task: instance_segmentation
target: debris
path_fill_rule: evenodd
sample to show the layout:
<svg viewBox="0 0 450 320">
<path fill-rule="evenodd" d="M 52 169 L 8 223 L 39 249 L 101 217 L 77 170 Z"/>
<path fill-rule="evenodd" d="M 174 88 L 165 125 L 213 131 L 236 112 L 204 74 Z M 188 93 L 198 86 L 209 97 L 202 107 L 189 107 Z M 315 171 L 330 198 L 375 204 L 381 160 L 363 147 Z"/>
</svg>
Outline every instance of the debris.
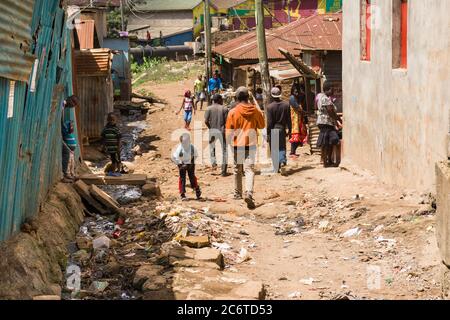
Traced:
<svg viewBox="0 0 450 320">
<path fill-rule="evenodd" d="M 157 265 L 143 265 L 136 271 L 135 276 L 133 280 L 133 285 L 135 288 L 141 290 L 142 286 L 147 280 L 152 278 L 161 274 L 164 267 Z"/>
<path fill-rule="evenodd" d="M 288 298 L 294 299 L 299 298 L 302 296 L 301 292 L 297 291 L 295 291 L 291 293 L 288 296 Z"/>
<path fill-rule="evenodd" d="M 315 282 L 320 282 L 316 280 L 310 277 L 311 278 L 306 279 L 302 279 L 301 278 L 300 283 L 307 285 L 312 285 L 314 281 Z"/>
<path fill-rule="evenodd" d="M 355 194 L 357 195 L 353 196 L 353 200 L 358 200 L 356 201 L 360 200 L 364 200 L 364 195 L 360 194 Z"/>
<path fill-rule="evenodd" d="M 106 193 L 94 185 L 89 186 L 89 191 L 92 196 L 105 207 L 109 209 L 112 213 L 117 214 L 124 214 L 124 210 L 120 209 L 120 204 Z"/>
<path fill-rule="evenodd" d="M 238 263 L 242 263 L 245 262 L 249 260 L 251 260 L 251 256 L 249 255 L 248 250 L 243 247 L 242 247 L 239 253 L 239 256 Z"/>
<path fill-rule="evenodd" d="M 162 194 L 160 188 L 158 184 L 153 182 L 147 182 L 142 188 L 142 195 L 148 197 L 161 197 Z"/>
<path fill-rule="evenodd" d="M 355 228 L 353 228 L 348 230 L 342 234 L 342 237 L 348 238 L 349 237 L 358 236 L 361 232 L 361 230 L 357 227 Z"/>
<path fill-rule="evenodd" d="M 77 263 L 83 266 L 88 262 L 90 258 L 90 254 L 85 250 L 80 250 L 78 251 L 72 255 L 72 259 Z"/>
<path fill-rule="evenodd" d="M 81 175 L 79 181 L 81 181 L 88 185 L 93 185 L 91 184 L 100 185 L 139 185 L 144 186 L 147 182 L 147 176 L 142 174 L 133 174 L 123 175 L 119 177 L 113 177 L 104 175 L 90 174 Z"/>
<path fill-rule="evenodd" d="M 384 225 L 379 225 L 372 231 L 375 233 L 377 233 L 383 230 L 384 229 Z"/>
<path fill-rule="evenodd" d="M 92 238 L 91 238 L 88 236 L 77 236 L 76 239 L 76 243 L 79 249 L 82 250 L 90 250 L 92 246 Z"/>
<path fill-rule="evenodd" d="M 108 237 L 103 235 L 93 240 L 92 245 L 93 243 L 93 248 L 96 249 L 105 248 L 109 248 L 110 246 L 111 241 Z"/>
<path fill-rule="evenodd" d="M 87 203 L 89 205 L 99 213 L 103 215 L 107 214 L 108 212 L 103 206 L 103 205 L 93 198 L 90 192 L 89 186 L 81 180 L 79 180 L 73 184 L 74 187 L 77 192 Z"/>
<path fill-rule="evenodd" d="M 97 293 L 105 291 L 106 289 L 109 285 L 109 283 L 105 281 L 93 281 L 91 286 L 92 290 Z"/>
<path fill-rule="evenodd" d="M 249 233 L 244 230 L 240 230 L 239 233 L 241 235 L 249 236 Z"/>
<path fill-rule="evenodd" d="M 329 221 L 325 220 L 321 220 L 323 221 L 320 221 L 318 226 L 319 230 L 322 230 L 320 231 L 325 232 L 331 230 L 332 228 L 333 227 L 329 226 Z"/>
<path fill-rule="evenodd" d="M 232 247 L 232 246 L 227 243 L 222 243 L 215 242 L 211 243 L 213 247 L 222 251 L 227 251 L 233 248 Z"/>
</svg>

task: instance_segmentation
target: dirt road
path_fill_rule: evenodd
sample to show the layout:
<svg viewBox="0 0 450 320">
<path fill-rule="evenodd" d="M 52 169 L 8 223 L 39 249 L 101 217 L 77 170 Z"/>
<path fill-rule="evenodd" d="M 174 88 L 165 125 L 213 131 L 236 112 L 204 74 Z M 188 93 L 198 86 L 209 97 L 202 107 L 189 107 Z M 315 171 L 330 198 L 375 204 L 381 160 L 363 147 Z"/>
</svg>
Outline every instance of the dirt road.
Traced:
<svg viewBox="0 0 450 320">
<path fill-rule="evenodd" d="M 359 171 L 349 165 L 338 168 L 325 169 L 320 166 L 318 157 L 309 153 L 308 147 L 300 149 L 301 156 L 298 161 L 290 161 L 288 177 L 257 175 L 255 197 L 259 207 L 250 212 L 241 201 L 232 200 L 233 176 L 221 177 L 206 166 L 198 166 L 198 176 L 207 202 L 189 201 L 186 205 L 195 208 L 208 207 L 209 211 L 233 223 L 238 223 L 239 228 L 232 230 L 230 247 L 238 253 L 242 246 L 248 249 L 252 259 L 233 268 L 234 272 L 262 281 L 268 286 L 269 297 L 276 299 L 305 299 L 332 298 L 338 294 L 345 294 L 361 298 L 396 299 L 439 298 L 438 255 L 434 233 L 434 213 L 426 196 L 380 184 L 368 173 Z M 171 133 L 183 126 L 182 117 L 175 114 L 181 102 L 184 89 L 191 87 L 192 80 L 168 85 L 146 84 L 142 87 L 168 102 L 165 110 L 149 117 L 150 128 L 143 133 L 154 149 L 136 160 L 137 170 L 159 179 L 165 199 L 178 204 L 177 169 L 170 161 L 170 154 L 178 136 Z M 202 121 L 204 113 L 200 110 L 193 119 Z M 353 229 L 354 235 L 343 236 L 349 229 Z M 198 128 L 191 133 L 199 135 Z"/>
</svg>

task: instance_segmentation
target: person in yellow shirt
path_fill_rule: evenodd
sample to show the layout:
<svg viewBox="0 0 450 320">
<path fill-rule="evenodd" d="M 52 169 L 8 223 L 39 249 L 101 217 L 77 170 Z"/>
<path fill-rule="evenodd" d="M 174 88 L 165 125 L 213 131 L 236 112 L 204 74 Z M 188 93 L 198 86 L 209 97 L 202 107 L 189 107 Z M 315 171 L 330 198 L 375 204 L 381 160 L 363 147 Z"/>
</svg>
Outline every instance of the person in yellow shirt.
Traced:
<svg viewBox="0 0 450 320">
<path fill-rule="evenodd" d="M 200 102 L 200 110 L 204 109 L 203 108 L 203 104 L 206 100 L 205 86 L 205 82 L 202 75 L 199 75 L 195 82 L 194 83 L 194 89 L 196 100 L 195 107 L 196 111 L 198 107 L 198 103 Z"/>
</svg>

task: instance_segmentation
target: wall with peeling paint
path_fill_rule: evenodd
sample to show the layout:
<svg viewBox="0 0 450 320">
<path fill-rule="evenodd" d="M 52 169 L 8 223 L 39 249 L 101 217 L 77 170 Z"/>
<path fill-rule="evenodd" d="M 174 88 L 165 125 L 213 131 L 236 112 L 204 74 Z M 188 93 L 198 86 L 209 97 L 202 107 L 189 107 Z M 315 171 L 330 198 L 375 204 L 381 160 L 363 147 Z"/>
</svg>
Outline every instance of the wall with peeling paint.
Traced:
<svg viewBox="0 0 450 320">
<path fill-rule="evenodd" d="M 387 183 L 424 191 L 434 191 L 435 177 L 434 169 L 436 162 L 447 160 L 447 135 L 449 131 L 450 71 L 449 63 L 450 41 L 450 20 L 447 15 L 450 10 L 450 1 L 432 0 L 409 0 L 408 35 L 408 66 L 406 70 L 392 68 L 392 1 L 373 0 L 374 26 L 372 32 L 372 50 L 370 62 L 360 60 L 360 7 L 359 0 L 345 0 L 343 9 L 344 17 L 343 83 L 344 105 L 344 158 L 372 171 Z"/>
</svg>

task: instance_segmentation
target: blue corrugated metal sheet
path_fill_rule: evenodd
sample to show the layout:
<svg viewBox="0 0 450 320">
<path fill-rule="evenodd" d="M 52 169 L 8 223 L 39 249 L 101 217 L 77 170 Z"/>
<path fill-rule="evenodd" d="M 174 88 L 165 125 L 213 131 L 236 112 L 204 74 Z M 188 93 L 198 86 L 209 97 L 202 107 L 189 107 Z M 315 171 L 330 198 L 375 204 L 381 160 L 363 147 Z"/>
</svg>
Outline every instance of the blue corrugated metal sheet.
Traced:
<svg viewBox="0 0 450 320">
<path fill-rule="evenodd" d="M 39 61 L 37 68 L 36 89 L 32 93 L 25 82 L 16 82 L 15 87 L 14 115 L 9 119 L 7 116 L 10 79 L 0 78 L 0 240 L 5 239 L 19 229 L 22 222 L 25 218 L 36 214 L 42 201 L 46 198 L 49 190 L 60 177 L 61 173 L 61 130 L 62 104 L 65 96 L 72 94 L 71 51 L 70 33 L 65 26 L 65 13 L 60 7 L 60 0 L 36 0 L 33 13 L 33 19 L 31 25 L 31 33 L 37 41 L 31 45 L 33 54 Z M 67 117 L 75 117 L 70 112 Z"/>
<path fill-rule="evenodd" d="M 32 36 L 30 32 L 30 25 L 32 17 L 35 0 L 0 0 L 0 77 L 3 77 L 20 81 L 27 81 L 29 77 L 34 59 L 32 55 L 27 51 L 32 41 Z"/>
</svg>

